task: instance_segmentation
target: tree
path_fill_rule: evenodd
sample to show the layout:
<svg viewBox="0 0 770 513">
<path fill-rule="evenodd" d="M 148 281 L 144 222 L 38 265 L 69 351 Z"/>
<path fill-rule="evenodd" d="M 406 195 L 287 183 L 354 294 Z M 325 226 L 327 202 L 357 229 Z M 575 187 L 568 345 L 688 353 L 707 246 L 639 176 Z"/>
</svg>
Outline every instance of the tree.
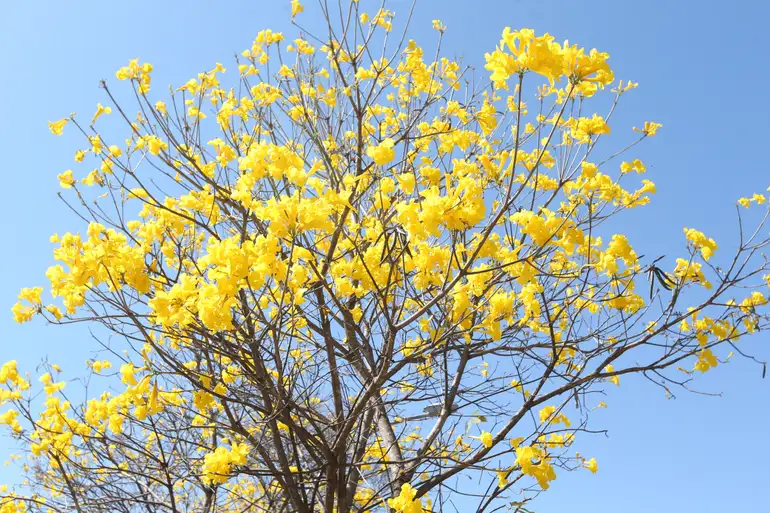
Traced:
<svg viewBox="0 0 770 513">
<path fill-rule="evenodd" d="M 89 361 L 85 403 L 70 403 L 61 368 L 47 364 L 39 390 L 12 360 L 1 367 L 0 420 L 19 443 L 24 485 L 2 492 L 0 511 L 157 512 L 287 512 L 444 511 L 460 501 L 474 511 L 521 510 L 563 470 L 597 470 L 596 460 L 573 455 L 582 437 L 597 430 L 588 421 L 606 386 L 618 385 L 625 375 L 640 374 L 669 392 L 718 365 L 728 347 L 745 356 L 737 339 L 768 327 L 765 212 L 750 233 L 738 217 L 739 244 L 730 258 L 716 256 L 717 242 L 689 227 L 676 264 L 639 255 L 625 235 L 609 231 L 607 221 L 648 203 L 656 186 L 635 176 L 647 170 L 639 159 L 619 160 L 661 127 L 645 121 L 634 141 L 619 151 L 604 148 L 613 112 L 635 83 L 615 81 L 605 53 L 556 42 L 552 35 L 505 29 L 499 46 L 485 56 L 488 78 L 474 81 L 472 69 L 440 56 L 443 23 L 434 21 L 439 43 L 432 61 L 406 33 L 393 38 L 394 13 L 383 9 L 370 16 L 354 1 L 337 11 L 320 4 L 329 31 L 321 36 L 304 33 L 286 45 L 283 34 L 265 29 L 237 60 L 237 83 L 220 63 L 162 97 L 151 91 L 152 65 L 134 60 L 115 74 L 134 94 L 126 100 L 104 81 L 105 100 L 89 123 L 72 116 L 49 124 L 54 135 L 75 128 L 87 141 L 74 160 L 97 166 L 91 172 L 59 174 L 63 201 L 88 224 L 87 232 L 54 236 L 56 264 L 46 272 L 54 303 L 43 305 L 41 288 L 23 289 L 12 312 L 19 323 L 41 317 L 53 324 L 88 322 L 102 346 L 103 356 Z M 472 490 L 460 489 L 458 480 L 470 475 L 480 484 Z M 739 200 L 744 207 L 767 204 L 764 195 Z M 95 123 L 104 114 L 115 124 L 99 132 Z M 606 98 L 607 114 L 587 116 Z M 304 10 L 293 0 L 292 16 Z"/>
</svg>

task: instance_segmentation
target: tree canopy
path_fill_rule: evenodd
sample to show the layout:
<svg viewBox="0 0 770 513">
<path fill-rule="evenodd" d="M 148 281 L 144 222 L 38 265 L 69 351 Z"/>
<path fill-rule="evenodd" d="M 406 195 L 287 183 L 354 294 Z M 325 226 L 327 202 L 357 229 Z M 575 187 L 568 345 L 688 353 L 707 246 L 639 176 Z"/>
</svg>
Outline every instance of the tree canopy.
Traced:
<svg viewBox="0 0 770 513">
<path fill-rule="evenodd" d="M 15 463 L 25 481 L 0 491 L 0 512 L 264 512 L 319 513 L 444 511 L 521 511 L 559 475 L 571 471 L 598 472 L 597 460 L 579 452 L 581 439 L 599 430 L 590 414 L 603 406 L 602 389 L 621 385 L 625 375 L 639 374 L 669 394 L 737 353 L 749 359 L 738 338 L 768 328 L 767 196 L 740 198 L 735 233 L 739 243 L 728 252 L 697 228 L 686 227 L 675 259 L 647 255 L 615 230 L 628 210 L 648 206 L 657 191 L 635 151 L 661 131 L 661 124 L 641 119 L 636 127 L 613 127 L 634 136 L 628 144 L 614 146 L 609 135 L 613 114 L 638 84 L 615 79 L 607 54 L 525 29 L 506 29 L 480 71 L 442 56 L 441 41 L 446 27 L 437 19 L 430 50 L 409 39 L 409 23 L 395 24 L 395 13 L 384 8 L 367 14 L 357 1 L 319 8 L 328 30 L 318 35 L 302 29 L 302 4 L 292 0 L 293 36 L 264 29 L 227 69 L 220 63 L 164 93 L 152 82 L 153 66 L 136 58 L 100 85 L 105 95 L 91 119 L 73 115 L 48 124 L 52 133 L 80 132 L 83 142 L 75 152 L 76 169 L 59 173 L 62 200 L 83 222 L 74 232 L 51 236 L 55 264 L 46 271 L 48 286 L 23 289 L 12 312 L 17 322 L 88 323 L 99 346 L 85 376 L 68 382 L 69 370 L 47 362 L 36 381 L 13 360 L 0 368 L 0 421 L 19 445 Z M 86 390 L 87 401 L 72 401 L 72 387 Z M 751 228 L 744 224 L 745 208 L 750 208 Z"/>
</svg>

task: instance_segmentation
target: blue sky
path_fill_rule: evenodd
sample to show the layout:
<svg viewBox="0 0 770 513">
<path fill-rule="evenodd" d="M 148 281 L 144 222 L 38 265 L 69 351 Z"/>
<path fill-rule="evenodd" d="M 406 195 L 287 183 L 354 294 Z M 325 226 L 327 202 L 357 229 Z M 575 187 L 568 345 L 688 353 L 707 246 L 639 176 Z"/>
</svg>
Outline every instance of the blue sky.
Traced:
<svg viewBox="0 0 770 513">
<path fill-rule="evenodd" d="M 672 255 L 683 248 L 682 226 L 700 228 L 727 250 L 735 241 L 735 199 L 770 186 L 770 174 L 764 153 L 770 140 L 765 124 L 770 114 L 765 93 L 770 76 L 770 2 L 741 0 L 726 2 L 517 0 L 419 1 L 412 27 L 412 37 L 427 44 L 435 38 L 430 21 L 438 17 L 449 27 L 444 44 L 445 53 L 481 67 L 484 52 L 493 49 L 504 26 L 530 28 L 610 53 L 616 77 L 638 81 L 641 87 L 628 95 L 612 126 L 618 133 L 651 119 L 665 126 L 640 153 L 659 192 L 651 206 L 625 218 L 627 232 L 639 253 Z M 247 47 L 258 30 L 265 28 L 288 31 L 289 1 L 243 0 L 218 3 L 198 1 L 8 1 L 0 23 L 0 60 L 4 71 L 0 86 L 0 150 L 4 196 L 0 206 L 6 250 L 0 253 L 0 305 L 8 306 L 0 320 L 0 359 L 16 359 L 29 371 L 44 355 L 72 370 L 70 376 L 83 372 L 84 360 L 95 345 L 84 326 L 61 328 L 37 323 L 15 326 L 9 310 L 20 287 L 44 285 L 44 271 L 51 262 L 50 233 L 83 229 L 57 198 L 57 174 L 72 166 L 74 139 L 51 137 L 46 124 L 76 111 L 90 117 L 97 102 L 106 102 L 97 85 L 102 77 L 114 81 L 114 71 L 135 56 L 155 64 L 154 89 L 158 93 L 170 82 L 178 84 L 218 61 L 231 65 L 233 54 Z M 722 393 L 721 399 L 682 392 L 668 402 L 658 388 L 639 380 L 627 379 L 607 396 L 609 409 L 596 415 L 595 426 L 609 429 L 609 435 L 580 440 L 577 449 L 599 461 L 599 473 L 563 473 L 534 506 L 538 512 L 593 513 L 767 511 L 759 505 L 770 504 L 769 465 L 770 379 L 761 380 L 761 368 L 736 360 L 701 379 L 698 389 Z M 762 357 L 770 357 L 767 334 L 740 343 Z M 406 14 L 410 1 L 392 0 L 388 6 L 398 14 Z M 380 2 L 360 1 L 372 13 Z"/>
</svg>

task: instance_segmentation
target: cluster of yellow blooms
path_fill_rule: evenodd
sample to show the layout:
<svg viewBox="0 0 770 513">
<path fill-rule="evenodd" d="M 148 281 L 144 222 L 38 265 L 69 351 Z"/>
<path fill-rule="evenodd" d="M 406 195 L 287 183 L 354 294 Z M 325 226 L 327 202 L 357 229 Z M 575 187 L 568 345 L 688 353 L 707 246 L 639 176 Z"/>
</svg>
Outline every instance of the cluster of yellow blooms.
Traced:
<svg viewBox="0 0 770 513">
<path fill-rule="evenodd" d="M 228 480 L 232 465 L 245 465 L 250 448 L 244 443 L 234 443 L 230 449 L 220 446 L 214 452 L 206 454 L 202 468 L 202 479 L 208 484 L 222 483 Z"/>
<path fill-rule="evenodd" d="M 417 513 L 430 512 L 431 510 L 430 503 L 424 506 L 421 499 L 415 499 L 417 492 L 410 484 L 406 483 L 402 485 L 399 496 L 388 499 L 387 503 L 389 507 L 399 513 Z"/>
<path fill-rule="evenodd" d="M 609 55 L 594 49 L 587 53 L 584 49 L 566 42 L 562 45 L 555 41 L 552 35 L 546 34 L 537 37 L 532 29 L 525 29 L 514 31 L 506 27 L 499 45 L 495 51 L 485 56 L 487 62 L 486 68 L 491 71 L 491 79 L 497 88 L 507 89 L 507 79 L 514 75 L 530 71 L 546 77 L 552 83 L 565 76 L 575 87 L 574 92 L 590 98 L 599 88 L 603 88 L 615 79 L 607 63 Z M 558 92 L 552 86 L 548 94 Z"/>
<path fill-rule="evenodd" d="M 29 510 L 26 501 L 22 500 L 5 500 L 0 506 L 0 513 L 27 513 Z"/>
<path fill-rule="evenodd" d="M 521 447 L 516 449 L 516 457 L 515 464 L 519 465 L 522 473 L 534 477 L 543 489 L 549 489 L 549 482 L 556 478 L 554 469 L 544 451 L 536 446 Z"/>
</svg>

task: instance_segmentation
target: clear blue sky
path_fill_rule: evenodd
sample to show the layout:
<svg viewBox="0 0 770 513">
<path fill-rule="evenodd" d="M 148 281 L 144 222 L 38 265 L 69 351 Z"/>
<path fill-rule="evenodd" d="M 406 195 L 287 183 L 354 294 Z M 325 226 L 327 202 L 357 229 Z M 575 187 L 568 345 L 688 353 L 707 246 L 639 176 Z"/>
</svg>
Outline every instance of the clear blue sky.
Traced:
<svg viewBox="0 0 770 513">
<path fill-rule="evenodd" d="M 734 199 L 770 186 L 767 86 L 770 82 L 770 2 L 741 0 L 728 1 L 516 0 L 419 1 L 411 34 L 415 39 L 434 38 L 429 21 L 438 17 L 448 25 L 444 48 L 449 56 L 462 56 L 466 63 L 483 65 L 483 52 L 493 49 L 504 26 L 527 27 L 610 53 L 616 77 L 638 81 L 641 87 L 629 94 L 612 127 L 621 132 L 650 119 L 665 126 L 640 154 L 659 190 L 652 206 L 626 218 L 629 234 L 638 251 L 671 255 L 682 248 L 682 226 L 699 227 L 728 249 L 734 241 Z M 72 166 L 73 139 L 52 137 L 45 124 L 76 111 L 87 117 L 104 98 L 97 85 L 100 78 L 114 79 L 114 71 L 135 56 L 155 64 L 154 89 L 159 93 L 170 81 L 178 84 L 218 61 L 231 65 L 233 54 L 249 46 L 258 29 L 288 30 L 289 1 L 245 0 L 218 2 L 196 0 L 68 1 L 29 1 L 5 2 L 0 25 L 0 60 L 4 74 L 0 84 L 0 149 L 4 195 L 0 207 L 6 249 L 0 253 L 0 325 L 0 359 L 17 359 L 28 371 L 46 354 L 70 370 L 69 377 L 84 371 L 84 359 L 95 346 L 85 327 L 59 328 L 37 323 L 15 326 L 9 311 L 19 287 L 45 284 L 44 271 L 51 264 L 49 234 L 83 228 L 56 197 L 58 185 L 55 175 Z M 609 429 L 609 435 L 580 440 L 577 449 L 599 461 L 599 473 L 563 473 L 535 505 L 540 513 L 592 513 L 770 511 L 770 379 L 760 380 L 761 368 L 736 360 L 701 379 L 700 389 L 723 393 L 720 399 L 678 392 L 676 400 L 667 401 L 657 387 L 628 378 L 606 398 L 609 409 L 596 415 L 594 426 Z M 743 345 L 770 359 L 770 340 L 764 333 Z M 389 8 L 405 15 L 410 1 L 392 0 Z M 360 0 L 371 12 L 379 2 Z"/>
</svg>

